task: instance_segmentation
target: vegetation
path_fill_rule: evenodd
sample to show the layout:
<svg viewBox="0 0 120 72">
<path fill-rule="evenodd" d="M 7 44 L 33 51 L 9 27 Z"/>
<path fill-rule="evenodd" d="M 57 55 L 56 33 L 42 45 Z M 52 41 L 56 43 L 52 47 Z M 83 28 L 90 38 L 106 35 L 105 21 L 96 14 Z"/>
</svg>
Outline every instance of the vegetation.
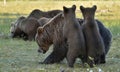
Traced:
<svg viewBox="0 0 120 72">
<path fill-rule="evenodd" d="M 0 5 L 0 72 L 59 72 L 63 70 L 67 71 L 68 72 L 91 72 L 120 72 L 119 66 L 120 66 L 120 26 L 119 28 L 120 24 L 120 1 L 48 1 L 21 1 L 15 0 L 17 1 L 11 1 L 6 3 L 6 6 L 1 0 Z M 23 39 L 12 39 L 9 37 L 10 31 L 9 33 L 11 21 L 12 22 L 15 21 L 17 18 L 23 15 L 24 16 L 28 16 L 28 15 L 33 9 L 37 9 L 36 8 L 44 11 L 56 9 L 60 9 L 62 10 L 63 5 L 70 7 L 74 4 L 75 4 L 77 5 L 77 9 L 76 14 L 77 12 L 77 17 L 82 18 L 79 8 L 80 5 L 88 6 L 97 5 L 98 9 L 97 8 L 96 19 L 97 19 L 101 20 L 108 29 L 110 29 L 113 35 L 113 38 L 111 48 L 107 56 L 107 62 L 106 64 L 98 65 L 97 64 L 95 68 L 83 68 L 81 64 L 81 61 L 78 59 L 75 64 L 75 68 L 73 69 L 68 68 L 65 60 L 59 64 L 46 65 L 42 64 L 38 64 L 38 62 L 42 61 L 50 54 L 52 50 L 52 45 L 49 51 L 45 54 L 38 54 L 37 50 L 38 48 L 37 44 L 33 40 L 32 42 L 26 41 L 21 40 Z"/>
</svg>

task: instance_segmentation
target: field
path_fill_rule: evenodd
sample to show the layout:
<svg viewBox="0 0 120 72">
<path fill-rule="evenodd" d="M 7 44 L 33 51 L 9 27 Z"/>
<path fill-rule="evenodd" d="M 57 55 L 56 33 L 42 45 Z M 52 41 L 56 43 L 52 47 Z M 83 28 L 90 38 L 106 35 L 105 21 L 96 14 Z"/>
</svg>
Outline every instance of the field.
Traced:
<svg viewBox="0 0 120 72">
<path fill-rule="evenodd" d="M 21 1 L 15 0 L 17 1 L 10 1 L 6 3 L 6 5 L 3 4 L 3 1 L 0 2 L 0 72 L 59 72 L 63 70 L 66 72 L 120 72 L 120 31 L 120 1 Z M 75 64 L 75 68 L 68 68 L 65 60 L 58 64 L 45 65 L 43 64 L 38 64 L 38 62 L 42 61 L 50 54 L 52 50 L 52 45 L 49 51 L 45 54 L 38 54 L 37 50 L 38 48 L 38 47 L 35 41 L 29 42 L 30 41 L 25 41 L 21 39 L 12 39 L 9 37 L 10 33 L 9 31 L 10 29 L 11 22 L 15 21 L 18 17 L 23 16 L 28 16 L 28 15 L 32 10 L 37 8 L 38 9 L 45 11 L 56 9 L 58 9 L 62 10 L 62 7 L 65 6 L 69 7 L 73 5 L 74 4 L 78 5 L 77 6 L 77 12 L 76 10 L 77 17 L 82 18 L 79 8 L 80 5 L 87 6 L 97 5 L 96 19 L 98 19 L 103 22 L 106 27 L 112 32 L 113 36 L 111 47 L 111 48 L 106 58 L 107 58 L 107 63 L 105 64 L 97 65 L 96 67 L 92 68 L 83 68 L 81 65 L 81 61 L 78 59 Z"/>
</svg>

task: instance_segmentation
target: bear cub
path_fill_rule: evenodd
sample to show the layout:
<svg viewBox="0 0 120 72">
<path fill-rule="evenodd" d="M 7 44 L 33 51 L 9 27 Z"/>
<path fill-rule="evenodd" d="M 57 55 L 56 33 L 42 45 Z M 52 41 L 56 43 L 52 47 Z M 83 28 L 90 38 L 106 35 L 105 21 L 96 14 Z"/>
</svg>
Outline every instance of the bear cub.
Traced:
<svg viewBox="0 0 120 72">
<path fill-rule="evenodd" d="M 76 58 L 79 58 L 77 57 L 81 58 L 82 62 L 84 63 L 86 60 L 86 51 L 85 42 L 82 30 L 82 28 L 79 23 L 77 19 L 76 18 L 75 12 L 76 8 L 76 6 L 74 5 L 70 8 L 66 8 L 68 7 L 63 6 L 63 14 L 65 21 L 65 23 L 63 27 L 63 36 L 65 40 L 65 41 L 68 45 L 67 58 L 68 65 L 69 67 L 73 67 L 74 61 L 75 63 Z"/>
<path fill-rule="evenodd" d="M 91 68 L 92 66 L 93 68 L 95 62 L 95 64 L 104 63 L 105 63 L 105 48 L 104 43 L 99 31 L 98 25 L 95 19 L 94 19 L 96 8 L 97 10 L 97 6 L 95 5 L 91 8 L 87 7 L 89 8 L 85 8 L 82 6 L 80 6 L 80 9 L 82 13 L 84 19 L 83 26 L 84 37 L 85 37 L 87 49 L 87 58 L 88 56 L 87 61 Z"/>
</svg>

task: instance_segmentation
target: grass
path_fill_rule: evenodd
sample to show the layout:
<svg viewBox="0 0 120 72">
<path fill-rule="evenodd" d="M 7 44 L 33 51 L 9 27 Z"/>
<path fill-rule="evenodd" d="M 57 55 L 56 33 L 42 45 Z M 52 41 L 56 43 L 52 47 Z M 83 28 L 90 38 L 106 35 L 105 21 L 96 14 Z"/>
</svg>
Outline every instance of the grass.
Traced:
<svg viewBox="0 0 120 72">
<path fill-rule="evenodd" d="M 67 72 L 90 72 L 101 72 L 102 69 L 102 72 L 120 72 L 119 66 L 120 66 L 120 44 L 120 9 L 119 11 L 120 5 L 120 1 L 49 1 L 51 2 L 45 1 L 22 1 L 11 1 L 4 5 L 3 6 L 3 2 L 0 2 L 0 72 L 61 72 L 59 71 L 64 70 Z M 91 7 L 92 5 L 96 4 L 98 7 L 96 14 L 96 18 L 102 21 L 107 28 L 110 29 L 113 35 L 113 38 L 111 48 L 107 56 L 107 63 L 102 65 L 98 65 L 94 68 L 83 68 L 81 65 L 81 61 L 79 60 L 77 60 L 75 64 L 75 68 L 73 69 L 68 68 L 65 60 L 59 64 L 46 65 L 42 64 L 38 64 L 38 62 L 42 61 L 50 54 L 52 50 L 52 45 L 49 51 L 45 54 L 38 54 L 37 51 L 38 47 L 36 43 L 37 42 L 31 41 L 33 42 L 25 41 L 21 40 L 23 39 L 13 39 L 9 38 L 9 34 L 10 26 L 11 22 L 16 20 L 20 15 L 28 16 L 28 15 L 32 10 L 37 8 L 38 9 L 45 11 L 55 9 L 61 9 L 62 11 L 62 6 L 68 6 L 70 7 L 72 5 L 75 4 L 77 5 L 77 9 L 76 14 L 77 12 L 77 17 L 82 18 L 79 8 L 80 5 L 89 6 Z"/>
</svg>

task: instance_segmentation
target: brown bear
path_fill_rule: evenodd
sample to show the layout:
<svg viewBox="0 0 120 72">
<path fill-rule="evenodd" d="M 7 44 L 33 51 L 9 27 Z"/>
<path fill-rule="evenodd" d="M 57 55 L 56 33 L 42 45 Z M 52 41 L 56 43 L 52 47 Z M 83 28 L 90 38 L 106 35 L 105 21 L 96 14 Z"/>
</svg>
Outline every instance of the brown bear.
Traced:
<svg viewBox="0 0 120 72">
<path fill-rule="evenodd" d="M 23 17 L 20 17 L 14 24 L 11 29 L 12 30 L 10 30 L 13 37 L 18 36 L 16 35 L 20 35 L 21 37 L 22 33 L 23 35 L 24 33 L 27 38 L 26 39 L 28 38 L 29 41 L 30 39 L 30 41 L 34 39 L 35 37 L 35 36 L 37 29 L 40 25 L 38 21 L 34 18 L 31 18 L 27 19 Z"/>
<path fill-rule="evenodd" d="M 47 12 L 43 11 L 42 11 L 38 9 L 34 9 L 29 15 L 27 18 L 32 18 L 30 17 L 38 19 L 42 17 L 51 18 L 58 14 L 59 13 L 63 11 L 59 10 L 55 10 L 45 11 Z"/>
<path fill-rule="evenodd" d="M 25 19 L 28 20 L 28 21 L 23 22 L 25 24 L 25 22 L 27 23 L 29 23 L 28 21 L 30 21 L 31 23 L 34 23 L 34 22 L 32 22 L 29 19 L 34 18 L 38 20 L 39 19 L 43 17 L 51 18 L 56 15 L 57 13 L 61 12 L 61 10 L 51 10 L 51 11 L 44 12 L 39 10 L 39 9 L 36 9 L 31 12 L 30 15 Z M 17 23 L 21 22 L 21 20 L 17 19 L 13 26 L 13 24 L 11 25 L 12 32 L 15 32 L 11 34 L 17 35 L 13 37 L 14 39 L 15 37 L 20 37 L 20 38 L 23 38 L 24 40 L 27 40 L 29 39 L 27 34 L 21 31 L 20 30 L 18 31 L 18 29 L 17 29 L 18 27 L 16 29 L 13 29 L 16 24 Z M 41 20 L 41 21 L 45 21 L 45 20 Z M 17 31 L 13 31 L 13 30 L 17 30 Z M 27 26 L 28 24 L 26 24 Z M 46 21 L 47 22 L 47 20 Z M 18 31 L 18 33 L 17 32 Z M 18 33 L 20 33 L 18 34 Z M 18 22 L 17 21 L 18 21 Z M 39 21 L 40 22 L 40 21 Z M 30 26 L 29 26 L 30 27 Z M 30 36 L 29 37 L 30 37 Z"/>
<path fill-rule="evenodd" d="M 35 39 L 39 47 L 38 52 L 42 52 L 44 53 L 49 49 L 50 45 L 54 44 L 53 45 L 53 52 L 41 63 L 47 64 L 56 63 L 54 62 L 59 62 L 65 58 L 66 56 L 67 51 L 66 48 L 67 45 L 65 43 L 63 37 L 63 32 L 62 34 L 63 30 L 63 26 L 64 22 L 63 14 L 61 13 L 58 14 L 51 19 L 50 19 L 49 23 L 48 21 L 45 25 L 42 26 L 44 27 L 40 27 L 37 29 L 37 33 Z"/>
<path fill-rule="evenodd" d="M 12 22 L 10 30 L 10 35 L 12 38 L 21 37 L 25 36 L 25 33 L 22 31 L 21 30 L 17 25 L 18 25 L 18 23 L 22 22 L 25 18 L 26 20 L 26 18 L 22 16 L 20 17 L 14 22 Z"/>
<path fill-rule="evenodd" d="M 43 18 L 38 19 L 39 24 L 42 26 L 48 22 L 51 18 L 41 17 Z"/>
<path fill-rule="evenodd" d="M 60 14 L 56 16 L 49 21 L 52 21 L 47 24 L 58 24 L 54 26 L 53 25 L 49 26 L 48 27 L 44 26 L 45 27 L 43 31 L 43 28 L 38 28 L 37 34 L 36 37 L 37 42 L 40 48 L 40 50 L 38 50 L 40 53 L 41 49 L 45 50 L 45 53 L 49 48 L 50 46 L 51 45 L 53 44 L 53 52 L 41 63 L 49 64 L 53 63 L 57 63 L 63 60 L 66 56 L 67 50 L 66 46 L 68 45 L 64 43 L 65 42 L 61 40 L 63 40 L 63 31 L 62 29 L 64 28 L 62 28 L 64 24 L 63 20 L 64 20 L 62 16 L 60 15 L 62 14 Z M 111 32 L 98 20 L 96 20 L 97 24 L 98 24 L 99 30 L 104 42 L 105 46 L 105 53 L 107 54 L 110 48 L 110 47 L 112 36 Z M 77 20 L 79 21 L 80 25 L 82 25 L 83 21 L 83 20 L 78 18 Z M 54 28 L 56 32 L 53 32 L 53 26 Z M 42 29 L 42 32 L 39 33 L 39 30 Z M 44 48 L 45 46 L 45 49 Z"/>
<path fill-rule="evenodd" d="M 94 19 L 96 8 L 97 10 L 97 6 L 95 4 L 92 8 L 87 7 L 87 8 L 82 7 L 84 6 L 80 6 L 80 9 L 82 13 L 84 20 L 83 24 L 82 24 L 84 35 L 86 42 L 87 50 L 87 54 L 88 58 L 87 61 L 91 68 L 92 66 L 93 68 L 94 60 L 96 64 L 99 64 L 101 62 L 105 63 L 105 48 L 104 43 L 99 31 L 98 25 L 95 19 Z"/>
<path fill-rule="evenodd" d="M 82 28 L 77 19 L 76 18 L 75 12 L 76 8 L 76 6 L 74 5 L 70 8 L 66 8 L 68 7 L 63 6 L 64 17 L 65 19 L 65 23 L 63 27 L 63 35 L 65 39 L 65 42 L 67 42 L 68 46 L 67 59 L 69 67 L 73 67 L 73 65 L 77 57 L 80 57 L 83 63 L 86 62 L 86 49 L 85 42 L 82 30 Z"/>
</svg>

